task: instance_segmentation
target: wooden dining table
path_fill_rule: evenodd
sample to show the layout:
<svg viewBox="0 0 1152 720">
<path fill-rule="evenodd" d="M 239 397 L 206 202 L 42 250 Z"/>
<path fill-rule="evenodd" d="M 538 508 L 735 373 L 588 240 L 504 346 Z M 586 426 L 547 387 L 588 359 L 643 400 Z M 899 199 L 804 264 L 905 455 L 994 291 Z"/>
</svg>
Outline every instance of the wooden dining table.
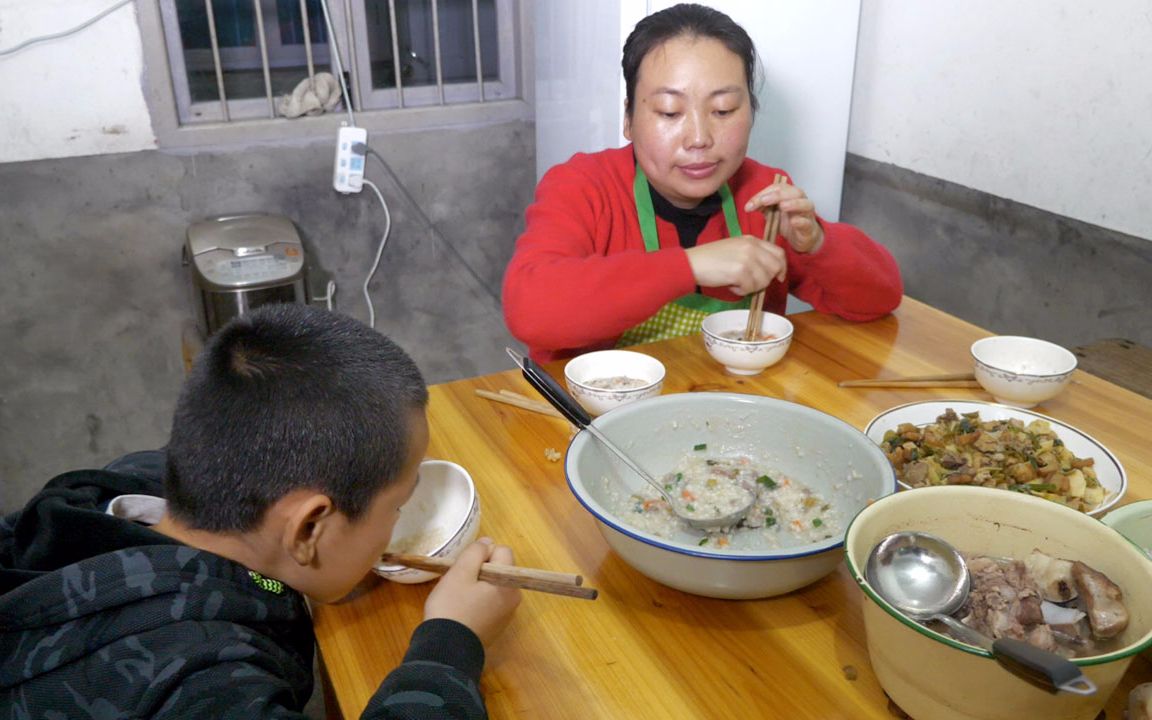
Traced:
<svg viewBox="0 0 1152 720">
<path fill-rule="evenodd" d="M 460 463 L 473 475 L 481 501 L 481 533 L 513 548 L 519 565 L 581 574 L 601 594 L 592 601 L 527 592 L 510 626 L 489 649 L 481 684 L 491 718 L 808 718 L 858 720 L 896 715 L 870 666 L 862 614 L 865 598 L 843 564 L 821 581 L 783 596 L 741 601 L 704 598 L 668 588 L 640 574 L 609 549 L 594 520 L 567 488 L 562 454 L 575 431 L 565 420 L 479 397 L 475 390 L 509 390 L 536 397 L 517 369 L 502 372 L 431 386 L 428 413 L 432 437 L 428 456 Z M 727 374 L 706 352 L 698 334 L 637 347 L 662 361 L 667 370 L 663 393 L 724 391 L 768 396 L 803 404 L 834 415 L 862 430 L 875 415 L 894 406 L 921 400 L 956 399 L 992 401 L 980 388 L 840 388 L 839 380 L 970 371 L 969 345 L 989 332 L 908 297 L 895 313 L 875 322 L 854 323 L 811 311 L 791 316 L 796 331 L 789 351 L 779 363 L 752 378 Z M 331 703 L 346 718 L 357 718 L 385 675 L 400 663 L 431 586 L 395 584 L 380 580 L 348 601 L 314 608 L 314 622 Z M 1034 409 L 1087 432 L 1111 449 L 1126 469 L 1130 486 L 1121 504 L 1152 497 L 1151 400 L 1079 370 L 1064 393 Z M 1131 687 L 1152 680 L 1152 664 L 1147 653 L 1136 657 L 1106 707 L 1107 718 L 1120 720 Z M 544 366 L 556 377 L 562 377 L 562 361 Z"/>
</svg>

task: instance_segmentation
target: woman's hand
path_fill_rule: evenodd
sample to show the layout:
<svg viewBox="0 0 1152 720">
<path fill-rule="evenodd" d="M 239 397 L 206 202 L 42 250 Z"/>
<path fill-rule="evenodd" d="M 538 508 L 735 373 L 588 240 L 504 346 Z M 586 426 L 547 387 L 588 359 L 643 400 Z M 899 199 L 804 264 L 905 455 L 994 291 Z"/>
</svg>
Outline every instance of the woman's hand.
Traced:
<svg viewBox="0 0 1152 720">
<path fill-rule="evenodd" d="M 750 212 L 757 210 L 766 211 L 774 205 L 778 206 L 781 213 L 780 224 L 780 232 L 796 252 L 809 253 L 817 251 L 823 242 L 824 235 L 823 230 L 816 218 L 814 204 L 799 187 L 785 183 L 780 183 L 767 187 L 755 195 L 745 206 L 745 211 Z"/>
<path fill-rule="evenodd" d="M 514 588 L 497 586 L 478 579 L 481 566 L 486 561 L 502 564 L 515 564 L 511 548 L 494 544 L 489 538 L 483 538 L 463 550 L 452 566 L 436 584 L 426 601 L 424 611 L 424 619 L 444 618 L 457 621 L 471 629 L 485 646 L 495 639 L 509 622 L 521 599 L 521 590 Z"/>
<path fill-rule="evenodd" d="M 702 287 L 728 287 L 734 294 L 747 295 L 761 290 L 774 280 L 785 281 L 787 271 L 787 263 L 785 251 L 773 242 L 766 242 L 749 234 L 694 246 L 686 251 L 696 283 Z"/>
</svg>

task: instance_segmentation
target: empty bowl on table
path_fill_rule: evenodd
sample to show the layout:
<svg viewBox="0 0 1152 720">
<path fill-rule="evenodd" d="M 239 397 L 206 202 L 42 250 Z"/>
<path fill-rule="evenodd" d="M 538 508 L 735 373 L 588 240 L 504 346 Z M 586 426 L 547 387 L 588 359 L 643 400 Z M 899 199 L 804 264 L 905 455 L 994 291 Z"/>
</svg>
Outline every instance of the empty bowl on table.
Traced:
<svg viewBox="0 0 1152 720">
<path fill-rule="evenodd" d="M 570 393 L 589 414 L 596 416 L 632 402 L 659 395 L 662 391 L 666 368 L 659 360 L 643 353 L 626 350 L 604 350 L 582 354 L 567 362 L 564 369 L 566 384 Z"/>
<path fill-rule="evenodd" d="M 887 495 L 857 514 L 847 532 L 846 553 L 849 570 L 864 593 L 863 615 L 871 666 L 885 692 L 909 717 L 939 720 L 1042 718 L 1054 720 L 1094 720 L 1108 701 L 1136 654 L 1152 645 L 1152 564 L 1140 551 L 1096 519 L 1058 504 L 1026 495 L 978 487 L 940 486 Z M 1072 660 L 1099 689 L 1094 695 L 1054 694 L 1032 684 L 1000 665 L 986 650 L 959 642 L 908 618 L 883 599 L 865 578 L 866 562 L 873 547 L 888 534 L 908 530 L 928 532 L 946 540 L 965 554 L 1024 559 L 1035 549 L 1057 558 L 1083 562 L 1106 575 L 1121 588 L 1131 621 L 1109 650 Z"/>
<path fill-rule="evenodd" d="M 994 336 L 976 341 L 970 348 L 975 365 L 974 372 L 977 382 L 999 402 L 1020 407 L 1032 407 L 1056 396 L 1065 388 L 1077 366 L 1076 355 L 1057 344 L 1035 338 L 1016 336 Z"/>
<path fill-rule="evenodd" d="M 755 375 L 778 362 L 783 358 L 791 344 L 793 333 L 793 324 L 784 316 L 766 312 L 762 313 L 759 331 L 755 340 L 745 341 L 743 337 L 748 321 L 749 310 L 727 310 L 707 316 L 702 323 L 702 333 L 706 350 L 714 359 L 722 364 L 729 373 L 740 375 Z"/>
<path fill-rule="evenodd" d="M 794 491 L 802 484 L 814 492 L 824 519 L 811 525 L 825 529 L 820 533 L 786 534 L 783 520 L 774 526 L 780 532 L 773 536 L 733 535 L 726 547 L 671 517 L 655 517 L 651 526 L 640 515 L 634 495 L 652 490 L 587 432 L 578 433 L 569 445 L 564 467 L 570 489 L 595 520 L 606 542 L 625 563 L 658 583 L 696 595 L 733 599 L 763 598 L 783 594 L 817 581 L 835 570 L 843 558 L 844 532 L 853 516 L 871 501 L 896 491 L 895 473 L 880 448 L 859 431 L 836 417 L 802 405 L 768 397 L 727 393 L 681 393 L 642 400 L 595 419 L 592 424 L 656 479 L 675 472 L 689 455 L 706 453 L 705 459 L 747 457 L 755 468 Z"/>
<path fill-rule="evenodd" d="M 412 496 L 404 505 L 386 552 L 398 554 L 423 555 L 452 560 L 478 536 L 480 515 L 479 498 L 471 475 L 457 463 L 440 460 L 425 460 L 420 464 L 418 484 Z M 438 577 L 437 573 L 381 563 L 373 569 L 377 574 L 393 582 L 412 584 L 426 582 Z"/>
</svg>

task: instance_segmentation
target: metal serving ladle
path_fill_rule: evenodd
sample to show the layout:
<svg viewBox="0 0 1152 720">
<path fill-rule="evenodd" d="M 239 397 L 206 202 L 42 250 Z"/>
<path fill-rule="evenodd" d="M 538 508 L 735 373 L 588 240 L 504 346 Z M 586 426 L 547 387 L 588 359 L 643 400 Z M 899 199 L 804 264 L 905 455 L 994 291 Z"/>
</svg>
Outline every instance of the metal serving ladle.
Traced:
<svg viewBox="0 0 1152 720">
<path fill-rule="evenodd" d="M 668 504 L 674 514 L 691 527 L 708 532 L 732 527 L 745 518 L 755 500 L 754 494 L 750 492 L 748 504 L 726 514 L 712 517 L 685 516 L 679 502 L 665 489 L 661 483 L 644 470 L 631 458 L 602 433 L 593 423 L 592 418 L 566 390 L 534 361 L 510 348 L 505 348 L 508 354 L 522 371 L 524 377 L 548 402 L 579 430 L 586 431 L 621 460 L 625 465 L 655 489 Z"/>
<path fill-rule="evenodd" d="M 875 591 L 903 614 L 919 622 L 940 621 L 961 641 L 990 651 L 997 661 L 1022 678 L 1053 692 L 1058 690 L 1081 695 L 1093 695 L 1097 688 L 1071 660 L 1012 638 L 991 639 L 951 616 L 965 604 L 971 587 L 970 575 L 963 556 L 945 540 L 927 533 L 904 530 L 887 536 L 873 548 L 866 563 L 865 577 Z"/>
</svg>

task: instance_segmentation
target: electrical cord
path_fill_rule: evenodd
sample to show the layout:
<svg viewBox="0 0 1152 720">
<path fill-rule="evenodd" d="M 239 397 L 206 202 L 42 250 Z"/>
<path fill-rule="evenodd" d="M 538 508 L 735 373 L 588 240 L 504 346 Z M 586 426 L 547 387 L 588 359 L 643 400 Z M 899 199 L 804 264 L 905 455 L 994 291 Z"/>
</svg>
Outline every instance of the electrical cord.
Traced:
<svg viewBox="0 0 1152 720">
<path fill-rule="evenodd" d="M 472 263 L 462 256 L 456 246 L 447 241 L 409 192 L 406 187 L 396 175 L 390 166 L 379 153 L 369 146 L 364 145 L 363 152 L 376 158 L 392 180 L 397 189 L 412 207 L 415 212 L 437 241 L 439 247 L 445 248 L 459 259 L 463 267 L 473 278 L 480 288 L 488 292 L 498 304 L 501 300 L 499 295 L 488 290 L 488 284 L 474 269 Z M 360 153 L 361 150 L 358 144 L 353 149 Z"/>
<path fill-rule="evenodd" d="M 326 292 L 324 296 L 311 298 L 313 302 L 322 301 L 324 302 L 328 311 L 333 311 L 333 302 L 337 287 L 335 281 L 329 280 L 326 286 Z"/>
<path fill-rule="evenodd" d="M 60 38 L 73 34 L 82 30 L 93 24 L 109 14 L 120 8 L 133 2 L 135 0 L 122 0 L 94 16 L 88 20 L 73 28 L 61 32 L 35 37 L 27 40 L 11 48 L 0 51 L 0 57 L 13 54 L 25 48 L 37 43 Z"/>
<path fill-rule="evenodd" d="M 362 289 L 369 311 L 369 326 L 375 329 L 375 315 L 373 305 L 369 291 L 369 284 L 377 270 L 381 260 L 382 254 L 389 236 L 391 225 L 391 214 L 380 190 L 372 181 L 364 179 L 363 183 L 374 191 L 384 211 L 386 221 L 385 228 L 372 265 L 368 274 L 364 281 Z"/>
<path fill-rule="evenodd" d="M 352 99 L 349 94 L 344 75 L 341 59 L 340 49 L 334 32 L 327 0 L 320 0 L 327 30 L 330 51 L 334 59 L 338 78 L 343 92 L 344 102 L 348 115 L 349 125 L 355 128 L 355 121 L 352 108 Z"/>
</svg>

